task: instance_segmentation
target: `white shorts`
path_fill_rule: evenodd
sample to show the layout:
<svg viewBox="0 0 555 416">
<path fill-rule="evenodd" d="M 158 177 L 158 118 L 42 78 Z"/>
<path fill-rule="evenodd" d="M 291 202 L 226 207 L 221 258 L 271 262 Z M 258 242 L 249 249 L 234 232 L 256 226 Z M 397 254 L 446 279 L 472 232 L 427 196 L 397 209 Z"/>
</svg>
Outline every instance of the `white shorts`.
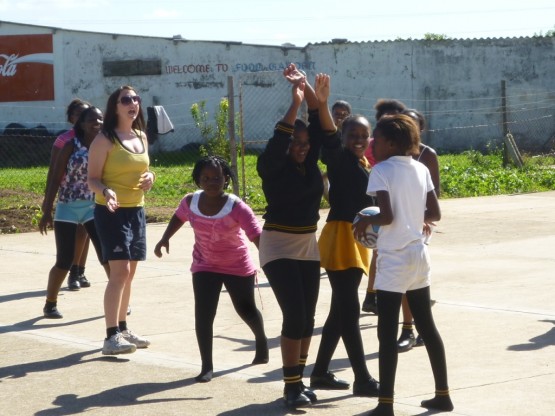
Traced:
<svg viewBox="0 0 555 416">
<path fill-rule="evenodd" d="M 400 250 L 378 250 L 377 265 L 377 272 L 374 287 L 375 290 L 381 290 L 400 293 L 406 293 L 407 291 L 419 289 L 430 286 L 431 282 L 430 267 L 430 261 L 427 246 L 420 241 L 415 241 L 404 248 Z"/>
</svg>

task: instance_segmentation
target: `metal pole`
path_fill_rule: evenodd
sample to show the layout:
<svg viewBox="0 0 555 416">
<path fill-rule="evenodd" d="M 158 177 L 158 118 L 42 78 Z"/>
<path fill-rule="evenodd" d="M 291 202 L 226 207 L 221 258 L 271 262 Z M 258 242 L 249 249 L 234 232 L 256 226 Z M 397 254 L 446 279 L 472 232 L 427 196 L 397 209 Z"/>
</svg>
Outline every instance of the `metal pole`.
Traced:
<svg viewBox="0 0 555 416">
<path fill-rule="evenodd" d="M 231 163 L 231 168 L 234 175 L 234 179 L 232 183 L 233 188 L 233 192 L 235 195 L 239 195 L 238 174 L 237 167 L 237 148 L 235 136 L 235 121 L 234 98 L 233 76 L 227 76 L 228 92 L 228 128 L 229 140 Z"/>
</svg>

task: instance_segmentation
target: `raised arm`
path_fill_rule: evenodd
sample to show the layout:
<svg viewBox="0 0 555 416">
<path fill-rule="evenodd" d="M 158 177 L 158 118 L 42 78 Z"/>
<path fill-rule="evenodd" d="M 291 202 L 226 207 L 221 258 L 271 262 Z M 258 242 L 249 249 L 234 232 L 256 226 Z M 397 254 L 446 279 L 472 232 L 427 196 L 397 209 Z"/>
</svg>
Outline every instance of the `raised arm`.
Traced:
<svg viewBox="0 0 555 416">
<path fill-rule="evenodd" d="M 327 132 L 335 132 L 336 128 L 328 104 L 328 100 L 330 93 L 331 80 L 329 75 L 325 74 L 317 74 L 316 77 L 314 90 L 317 101 L 319 116 L 322 129 Z"/>
</svg>

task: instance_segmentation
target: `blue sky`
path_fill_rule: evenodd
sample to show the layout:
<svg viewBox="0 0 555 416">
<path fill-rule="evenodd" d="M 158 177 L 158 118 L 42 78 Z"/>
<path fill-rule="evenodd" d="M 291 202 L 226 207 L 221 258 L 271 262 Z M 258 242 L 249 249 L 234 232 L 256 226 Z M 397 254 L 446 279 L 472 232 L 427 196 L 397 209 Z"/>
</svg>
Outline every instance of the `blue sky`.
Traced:
<svg viewBox="0 0 555 416">
<path fill-rule="evenodd" d="M 337 1 L 287 0 L 276 1 L 254 0 L 122 0 L 116 1 L 102 0 L 86 1 L 64 0 L 0 0 L 0 20 L 86 31 L 166 37 L 178 35 L 191 40 L 221 40 L 257 44 L 280 45 L 288 42 L 301 47 L 308 43 L 327 42 L 334 38 L 343 38 L 352 41 L 394 40 L 398 38 L 422 39 L 425 33 L 443 34 L 453 38 L 475 38 L 531 36 L 555 29 L 555 2 L 551 0 L 468 0 L 462 1 L 436 0 L 380 2 L 364 0 Z"/>
</svg>

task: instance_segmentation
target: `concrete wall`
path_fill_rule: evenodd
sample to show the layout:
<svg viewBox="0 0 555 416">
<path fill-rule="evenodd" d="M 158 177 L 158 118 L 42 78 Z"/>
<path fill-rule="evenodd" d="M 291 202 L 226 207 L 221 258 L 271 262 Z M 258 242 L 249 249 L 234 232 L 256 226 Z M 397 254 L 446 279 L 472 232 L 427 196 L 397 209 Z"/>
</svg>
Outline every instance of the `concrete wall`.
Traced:
<svg viewBox="0 0 555 416">
<path fill-rule="evenodd" d="M 450 151 L 483 147 L 491 141 L 500 141 L 502 131 L 501 82 L 506 81 L 509 120 L 532 120 L 541 115 L 542 130 L 531 137 L 526 123 L 513 123 L 510 130 L 525 142 L 544 143 L 555 135 L 555 105 L 555 38 L 527 38 L 426 41 L 400 41 L 332 44 L 310 44 L 303 48 L 249 45 L 234 43 L 178 40 L 82 32 L 0 22 L 0 35 L 53 33 L 54 51 L 55 101 L 49 102 L 0 103 L 0 131 L 11 121 L 29 126 L 43 123 L 51 132 L 65 128 L 65 106 L 75 97 L 84 98 L 103 109 L 109 94 L 120 85 L 132 84 L 143 98 L 144 107 L 157 104 L 164 106 L 176 128 L 176 132 L 163 136 L 155 145 L 157 150 L 171 150 L 201 139 L 189 113 L 190 105 L 201 100 L 207 101 L 207 111 L 213 112 L 221 98 L 227 95 L 227 77 L 233 76 L 237 110 L 244 109 L 243 127 L 248 140 L 260 140 L 271 135 L 273 125 L 284 113 L 289 103 L 289 87 L 279 74 L 287 62 L 298 62 L 312 79 L 318 71 L 332 74 L 332 99 L 347 99 L 356 112 L 366 115 L 373 124 L 373 106 L 378 98 L 396 98 L 426 113 L 430 131 L 424 139 L 439 150 Z M 159 67 L 159 74 L 126 76 L 116 75 L 127 60 L 130 70 L 136 67 L 137 59 L 145 64 L 145 73 Z M 120 67 L 109 66 L 119 62 Z"/>
</svg>

